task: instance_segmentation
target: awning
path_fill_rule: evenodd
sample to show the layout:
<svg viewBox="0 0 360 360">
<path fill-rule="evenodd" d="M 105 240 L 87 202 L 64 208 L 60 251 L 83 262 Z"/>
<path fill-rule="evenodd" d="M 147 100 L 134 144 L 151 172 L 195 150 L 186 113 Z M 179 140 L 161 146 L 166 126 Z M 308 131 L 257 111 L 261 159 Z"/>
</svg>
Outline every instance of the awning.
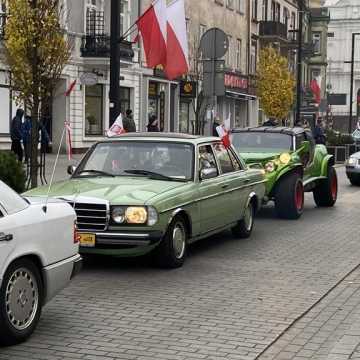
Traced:
<svg viewBox="0 0 360 360">
<path fill-rule="evenodd" d="M 249 100 L 256 100 L 257 98 L 256 96 L 245 93 L 240 93 L 232 91 L 226 90 L 226 96 L 232 98 L 236 99 Z"/>
</svg>

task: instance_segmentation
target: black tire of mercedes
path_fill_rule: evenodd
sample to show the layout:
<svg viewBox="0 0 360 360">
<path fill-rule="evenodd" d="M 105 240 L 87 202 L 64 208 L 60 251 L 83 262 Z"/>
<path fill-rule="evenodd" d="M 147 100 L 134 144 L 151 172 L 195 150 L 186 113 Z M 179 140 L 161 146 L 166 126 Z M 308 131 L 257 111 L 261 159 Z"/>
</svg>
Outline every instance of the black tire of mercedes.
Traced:
<svg viewBox="0 0 360 360">
<path fill-rule="evenodd" d="M 295 194 L 298 182 L 302 180 L 301 176 L 296 172 L 294 172 L 287 175 L 283 178 L 280 181 L 276 186 L 274 194 L 275 200 L 275 209 L 278 217 L 284 219 L 295 220 L 300 218 L 303 212 L 303 207 L 301 210 L 297 208 L 295 200 Z"/>
<path fill-rule="evenodd" d="M 252 232 L 254 224 L 255 210 L 254 203 L 251 201 L 248 206 L 251 206 L 252 216 L 252 221 L 251 228 L 249 229 L 246 228 L 246 225 L 244 219 L 239 220 L 236 226 L 235 226 L 231 229 L 233 236 L 244 239 L 249 238 Z"/>
<path fill-rule="evenodd" d="M 349 180 L 352 185 L 355 186 L 360 186 L 360 175 L 348 175 Z"/>
<path fill-rule="evenodd" d="M 43 302 L 44 290 L 41 276 L 37 267 L 30 259 L 19 259 L 11 264 L 5 273 L 0 291 L 0 346 L 9 346 L 21 343 L 29 338 L 35 329 L 40 318 Z M 11 276 L 18 268 L 25 268 L 32 272 L 37 282 L 39 294 L 39 302 L 36 314 L 31 325 L 27 329 L 20 331 L 14 328 L 9 321 L 6 313 L 5 300 L 6 289 Z"/>
<path fill-rule="evenodd" d="M 328 169 L 328 174 L 326 180 L 322 180 L 320 184 L 313 190 L 313 194 L 314 200 L 315 202 L 318 207 L 332 207 L 336 203 L 337 197 L 334 199 L 332 195 L 331 186 L 332 177 L 334 176 L 337 177 L 336 172 L 336 171 L 333 166 L 329 166 Z"/>
<path fill-rule="evenodd" d="M 155 249 L 154 253 L 155 261 L 158 266 L 162 268 L 173 269 L 181 267 L 184 263 L 187 255 L 187 246 L 188 234 L 187 227 L 184 220 L 182 216 L 176 216 L 171 222 L 167 229 L 166 233 L 161 242 Z M 172 236 L 175 225 L 180 222 L 185 230 L 186 237 L 185 242 L 185 250 L 183 255 L 181 258 L 177 258 L 175 255 Z"/>
</svg>

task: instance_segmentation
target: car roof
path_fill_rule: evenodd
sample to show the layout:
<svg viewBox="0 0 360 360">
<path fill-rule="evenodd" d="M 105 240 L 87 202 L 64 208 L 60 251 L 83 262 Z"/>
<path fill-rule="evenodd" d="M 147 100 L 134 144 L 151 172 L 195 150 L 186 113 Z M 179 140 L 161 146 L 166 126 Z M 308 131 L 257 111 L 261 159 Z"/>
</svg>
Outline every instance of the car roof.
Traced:
<svg viewBox="0 0 360 360">
<path fill-rule="evenodd" d="M 232 130 L 233 133 L 254 132 L 275 133 L 285 134 L 290 135 L 295 135 L 299 134 L 304 133 L 305 130 L 301 127 L 289 127 L 275 126 L 269 127 L 265 126 L 261 126 L 259 127 L 252 127 L 240 128 L 236 128 Z"/>
<path fill-rule="evenodd" d="M 180 142 L 198 144 L 206 142 L 218 141 L 221 140 L 217 137 L 212 137 L 208 136 L 208 137 L 198 135 L 194 135 L 177 133 L 166 133 L 161 132 L 157 133 L 137 132 L 135 133 L 127 133 L 105 139 L 105 140 L 99 142 L 113 142 L 129 140 L 132 141 L 147 141 L 170 142 Z"/>
</svg>

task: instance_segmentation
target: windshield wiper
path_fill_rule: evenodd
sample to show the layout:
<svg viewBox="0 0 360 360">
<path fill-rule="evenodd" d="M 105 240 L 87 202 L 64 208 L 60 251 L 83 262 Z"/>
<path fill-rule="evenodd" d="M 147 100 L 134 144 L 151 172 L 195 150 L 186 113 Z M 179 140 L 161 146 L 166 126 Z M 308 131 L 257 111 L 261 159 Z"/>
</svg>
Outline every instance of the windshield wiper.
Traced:
<svg viewBox="0 0 360 360">
<path fill-rule="evenodd" d="M 116 176 L 112 174 L 104 171 L 91 169 L 89 170 L 82 170 L 77 174 L 79 175 L 83 173 L 88 173 L 101 175 L 103 176 L 114 177 Z"/>
<path fill-rule="evenodd" d="M 128 174 L 143 175 L 148 176 L 152 178 L 156 178 L 162 180 L 168 180 L 170 181 L 177 180 L 173 178 L 162 174 L 146 170 L 131 169 L 129 170 L 124 170 L 124 172 Z"/>
</svg>

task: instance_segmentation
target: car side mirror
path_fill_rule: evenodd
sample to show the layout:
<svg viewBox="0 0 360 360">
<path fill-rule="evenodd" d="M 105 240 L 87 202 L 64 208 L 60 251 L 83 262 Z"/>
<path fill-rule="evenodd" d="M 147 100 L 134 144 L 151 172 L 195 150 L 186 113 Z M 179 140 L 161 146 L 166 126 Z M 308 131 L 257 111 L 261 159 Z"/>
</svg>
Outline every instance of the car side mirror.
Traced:
<svg viewBox="0 0 360 360">
<path fill-rule="evenodd" d="M 214 178 L 218 175 L 218 172 L 216 167 L 212 167 L 208 168 L 205 168 L 201 170 L 200 175 L 200 179 L 203 180 Z"/>
<path fill-rule="evenodd" d="M 67 172 L 70 176 L 71 175 L 75 172 L 76 168 L 77 167 L 73 165 L 69 165 L 67 168 Z"/>
</svg>

